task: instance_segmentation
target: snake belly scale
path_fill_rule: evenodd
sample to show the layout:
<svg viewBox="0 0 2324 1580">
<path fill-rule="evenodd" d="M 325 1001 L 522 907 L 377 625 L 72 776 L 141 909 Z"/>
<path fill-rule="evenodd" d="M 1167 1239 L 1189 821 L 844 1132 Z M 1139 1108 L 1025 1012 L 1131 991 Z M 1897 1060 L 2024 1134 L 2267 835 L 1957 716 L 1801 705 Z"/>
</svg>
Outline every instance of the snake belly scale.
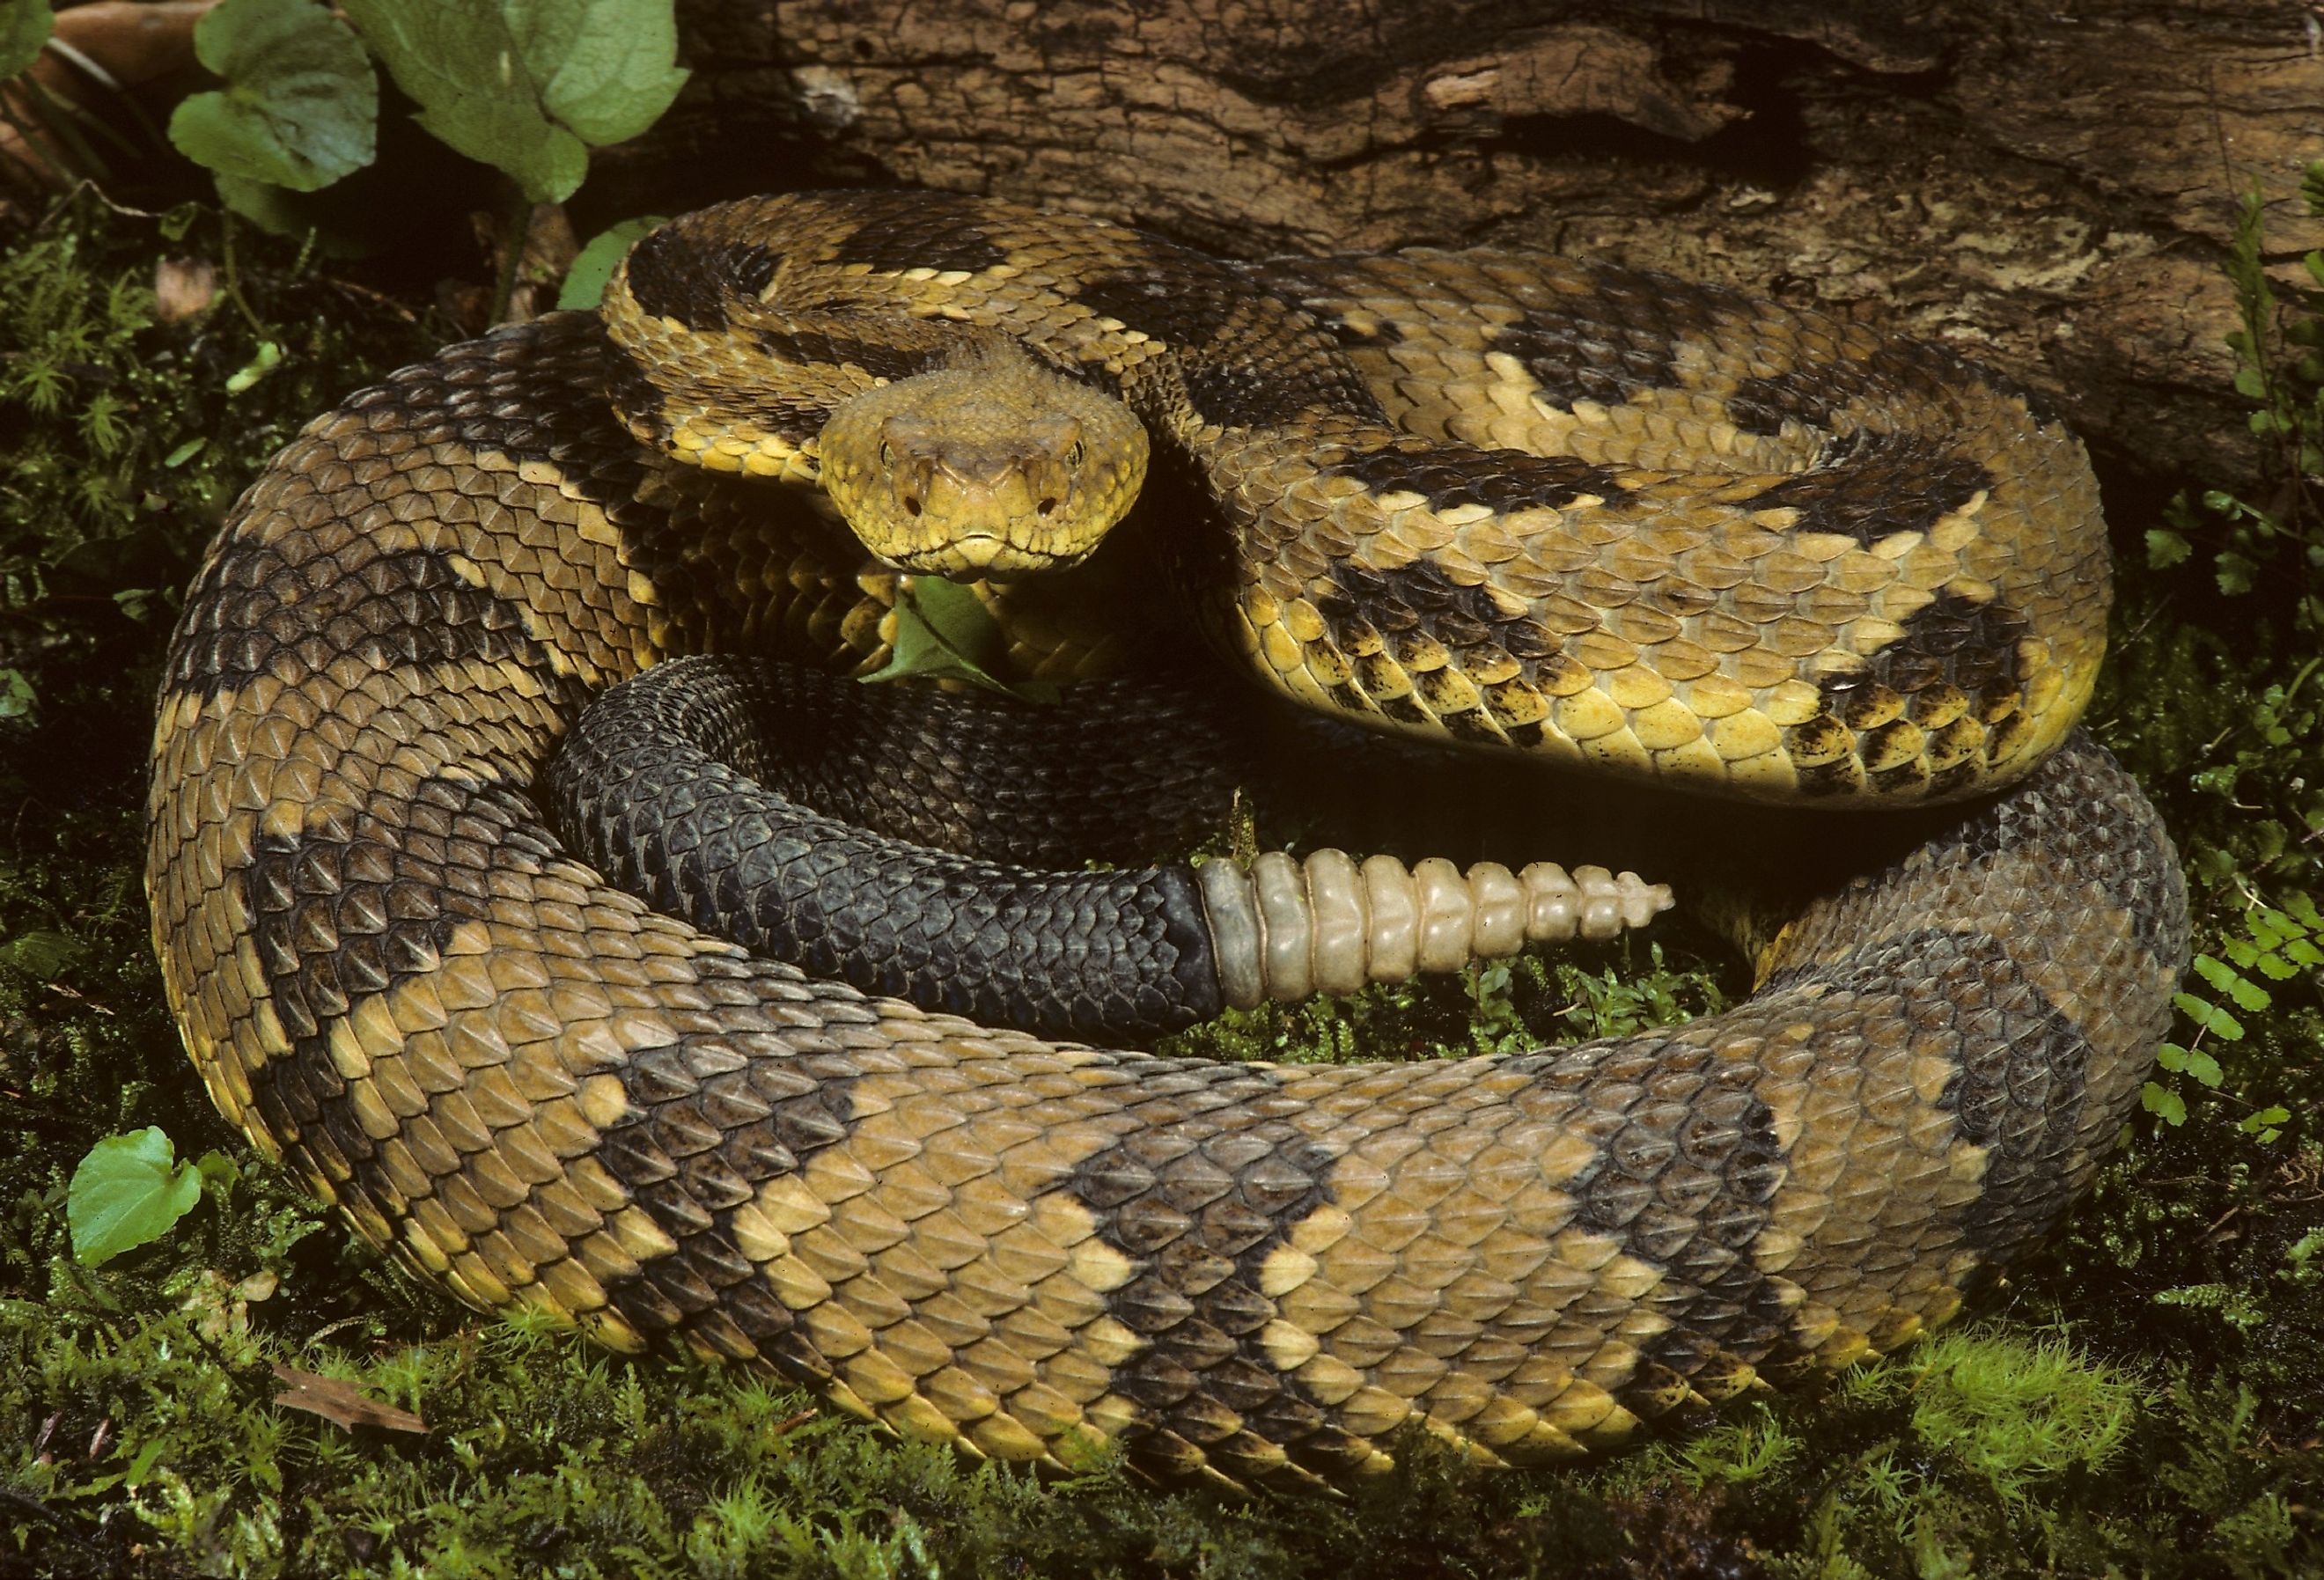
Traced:
<svg viewBox="0 0 2324 1580">
<path fill-rule="evenodd" d="M 1379 1466 L 1415 1425 L 1493 1463 L 1534 1464 L 1620 1439 L 1644 1418 L 1903 1344 L 2056 1223 L 2110 1142 L 2149 1066 L 2186 948 L 2183 894 L 2168 837 L 2128 777 L 2072 728 L 2103 648 L 2105 541 L 2080 448 L 2020 392 L 1942 353 L 1659 276 L 1499 254 L 1430 254 L 1229 266 L 1118 226 L 931 194 L 814 194 L 726 205 L 649 237 L 597 317 L 556 314 L 402 370 L 309 425 L 241 501 L 187 597 L 159 702 L 148 882 L 170 1001 L 216 1103 L 374 1240 L 476 1306 L 553 1311 L 622 1349 L 669 1335 L 704 1354 L 765 1363 L 904 1432 L 1008 1459 L 1073 1465 L 1110 1439 L 1146 1467 L 1247 1483 L 1329 1479 Z M 566 854 L 535 805 L 543 763 L 589 694 L 673 655 L 855 632 L 854 568 L 802 569 L 806 549 L 754 536 L 764 485 L 724 472 L 811 476 L 825 399 L 728 382 L 753 356 L 845 394 L 922 370 L 959 337 L 1006 337 L 1062 375 L 1121 398 L 1214 494 L 1234 544 L 1201 620 L 1282 691 L 1363 722 L 1782 800 L 1967 800 L 1904 856 L 1818 895 L 1760 961 L 1760 991 L 1727 1014 L 1674 1030 L 1510 1058 L 1356 1067 L 1217 1065 L 1043 1041 L 818 983 L 656 913 Z"/>
</svg>

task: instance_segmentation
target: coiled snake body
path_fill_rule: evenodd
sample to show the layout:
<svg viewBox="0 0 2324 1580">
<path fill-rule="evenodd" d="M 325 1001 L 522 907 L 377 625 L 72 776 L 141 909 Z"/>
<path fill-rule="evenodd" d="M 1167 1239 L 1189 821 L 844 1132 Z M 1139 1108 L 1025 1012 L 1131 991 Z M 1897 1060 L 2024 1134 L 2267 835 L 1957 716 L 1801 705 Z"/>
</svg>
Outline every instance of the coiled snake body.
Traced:
<svg viewBox="0 0 2324 1580">
<path fill-rule="evenodd" d="M 1110 1438 L 1150 1467 L 1252 1482 L 1333 1476 L 1384 1463 L 1390 1434 L 1415 1422 L 1492 1462 L 1529 1463 L 1621 1437 L 1639 1418 L 1904 1343 L 2058 1219 L 2112 1139 L 2162 1033 L 2186 937 L 2176 858 L 2128 777 L 2071 730 L 2103 647 L 2105 541 L 2080 448 L 2022 394 L 1950 356 L 1740 297 L 1624 272 L 1480 254 L 1225 265 L 1122 228 L 953 198 L 837 193 L 706 210 L 641 244 L 600 320 L 558 314 L 407 368 L 310 425 L 246 494 L 193 586 L 171 649 L 156 737 L 148 889 L 171 1002 L 216 1102 L 376 1240 L 477 1305 L 558 1312 L 622 1348 L 671 1333 L 701 1353 L 766 1362 L 900 1429 L 1004 1458 L 1073 1464 Z M 864 389 L 1001 335 L 1069 379 L 1122 397 L 1208 486 L 1237 535 L 1210 623 L 1285 692 L 1362 721 L 1788 799 L 1970 799 L 1897 860 L 1818 894 L 1762 960 L 1760 992 L 1729 1013 L 1672 1030 L 1505 1058 L 1361 1067 L 1220 1066 L 1045 1042 L 807 979 L 650 910 L 565 854 L 532 799 L 543 764 L 587 695 L 669 656 L 715 648 L 846 647 L 862 630 L 855 573 L 760 526 L 766 488 L 706 471 L 812 471 L 819 408 L 725 381 L 751 356 Z"/>
</svg>

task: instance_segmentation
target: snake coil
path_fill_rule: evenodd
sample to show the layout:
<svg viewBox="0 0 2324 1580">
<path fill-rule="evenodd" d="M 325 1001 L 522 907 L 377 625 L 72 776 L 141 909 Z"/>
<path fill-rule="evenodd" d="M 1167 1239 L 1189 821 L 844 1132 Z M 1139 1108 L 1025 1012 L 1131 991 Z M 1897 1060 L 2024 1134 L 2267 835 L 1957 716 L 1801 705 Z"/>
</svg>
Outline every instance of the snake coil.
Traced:
<svg viewBox="0 0 2324 1580">
<path fill-rule="evenodd" d="M 1948 355 L 1733 294 L 1604 267 L 1478 253 L 1227 265 L 1120 226 L 930 194 L 815 194 L 724 205 L 648 236 L 598 317 L 558 313 L 402 370 L 311 423 L 244 495 L 196 578 L 171 644 L 155 739 L 148 886 L 170 1002 L 216 1103 L 372 1238 L 475 1305 L 552 1311 L 622 1349 L 669 1335 L 701 1353 L 771 1365 L 899 1429 L 1002 1458 L 1071 1465 L 1108 1438 L 1152 1468 L 1250 1483 L 1328 1479 L 1385 1464 L 1394 1433 L 1416 1424 L 1493 1463 L 1534 1463 L 1620 1438 L 1642 1418 L 1887 1349 L 1934 1323 L 2056 1221 L 2089 1178 L 2148 1068 L 2187 944 L 2171 845 L 2128 776 L 2072 729 L 2103 647 L 2105 540 L 2080 446 L 2024 393 Z M 811 478 L 829 405 L 945 363 L 963 337 L 1015 342 L 1057 376 L 1124 401 L 1232 528 L 1202 622 L 1283 693 L 1361 723 L 1780 800 L 1926 802 L 1901 854 L 1817 892 L 1762 960 L 1759 992 L 1724 1015 L 1679 1028 L 1516 1057 L 1360 1067 L 1220 1066 L 1062 1044 L 915 1009 L 758 959 L 612 887 L 549 832 L 536 801 L 546 761 L 591 694 L 684 652 L 779 650 L 862 666 L 881 582 L 812 514 L 734 472 Z M 987 596 L 1030 610 L 1044 594 L 1011 582 Z"/>
</svg>

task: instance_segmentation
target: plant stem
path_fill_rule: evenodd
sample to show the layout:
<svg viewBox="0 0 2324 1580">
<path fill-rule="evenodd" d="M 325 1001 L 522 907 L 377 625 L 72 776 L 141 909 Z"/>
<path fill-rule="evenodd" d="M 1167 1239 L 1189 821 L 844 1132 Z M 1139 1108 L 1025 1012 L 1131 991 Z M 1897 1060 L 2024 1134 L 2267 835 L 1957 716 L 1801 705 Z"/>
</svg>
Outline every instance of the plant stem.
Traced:
<svg viewBox="0 0 2324 1580">
<path fill-rule="evenodd" d="M 239 279 L 234 243 L 235 223 L 231 211 L 222 207 L 219 211 L 221 226 L 223 275 L 227 295 L 262 343 L 271 342 L 273 337 L 271 330 L 257 315 L 242 290 Z"/>
<path fill-rule="evenodd" d="M 488 317 L 488 326 L 497 326 L 504 321 L 511 307 L 526 245 L 530 237 L 534 205 L 520 189 L 504 213 L 499 240 L 500 255 L 493 295 Z"/>
</svg>

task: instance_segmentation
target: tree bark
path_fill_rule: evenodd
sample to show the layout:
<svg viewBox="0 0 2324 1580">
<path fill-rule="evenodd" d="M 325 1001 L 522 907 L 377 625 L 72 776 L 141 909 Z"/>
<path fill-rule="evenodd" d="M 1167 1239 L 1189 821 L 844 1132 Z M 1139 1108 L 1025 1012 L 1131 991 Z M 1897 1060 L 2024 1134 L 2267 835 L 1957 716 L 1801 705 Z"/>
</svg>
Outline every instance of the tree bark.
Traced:
<svg viewBox="0 0 2324 1580">
<path fill-rule="evenodd" d="M 2077 424 L 2118 485 L 2183 477 L 2247 485 L 2257 464 L 2231 383 L 2235 298 L 2221 271 L 2244 191 L 2264 194 L 2269 254 L 2288 280 L 2324 233 L 2297 196 L 2304 162 L 2324 155 L 2324 60 L 2315 9 L 2278 0 L 2060 0 L 2037 7 L 2009 0 L 1634 0 L 1618 6 L 1505 0 L 680 0 L 693 84 L 654 134 L 613 161 L 612 193 L 659 209 L 754 189 L 869 182 L 920 184 L 1103 213 L 1231 254 L 1490 244 L 1600 256 L 1744 287 L 1937 338 L 2050 394 Z"/>
</svg>

